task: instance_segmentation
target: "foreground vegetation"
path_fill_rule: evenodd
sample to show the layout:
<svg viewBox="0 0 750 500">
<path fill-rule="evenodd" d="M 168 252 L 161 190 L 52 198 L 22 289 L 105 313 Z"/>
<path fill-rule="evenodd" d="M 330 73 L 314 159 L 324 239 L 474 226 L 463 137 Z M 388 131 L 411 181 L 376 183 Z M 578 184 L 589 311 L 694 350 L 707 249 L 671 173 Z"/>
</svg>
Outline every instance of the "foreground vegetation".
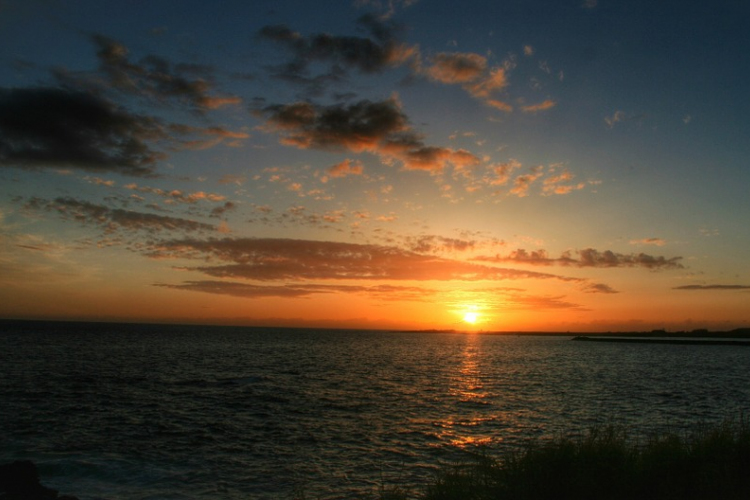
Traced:
<svg viewBox="0 0 750 500">
<path fill-rule="evenodd" d="M 469 463 L 454 466 L 443 470 L 420 498 L 427 500 L 535 500 L 548 499 L 603 500 L 634 499 L 725 500 L 750 498 L 750 426 L 746 420 L 709 427 L 703 426 L 686 433 L 670 433 L 643 438 L 632 438 L 624 428 L 612 426 L 597 428 L 580 437 L 561 437 L 548 442 L 538 442 L 524 450 L 498 460 L 482 453 Z M 381 498 L 393 500 L 410 498 L 407 494 L 397 491 L 384 491 Z"/>
</svg>

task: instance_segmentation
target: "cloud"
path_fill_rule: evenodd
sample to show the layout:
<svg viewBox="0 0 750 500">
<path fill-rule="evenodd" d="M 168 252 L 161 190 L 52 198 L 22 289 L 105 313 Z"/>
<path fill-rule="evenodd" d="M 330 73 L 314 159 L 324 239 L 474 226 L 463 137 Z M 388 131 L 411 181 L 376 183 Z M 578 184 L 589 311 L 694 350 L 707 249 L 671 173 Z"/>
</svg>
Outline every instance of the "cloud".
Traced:
<svg viewBox="0 0 750 500">
<path fill-rule="evenodd" d="M 543 273 L 501 268 L 464 262 L 422 254 L 390 246 L 371 245 L 321 241 L 268 238 L 226 238 L 205 240 L 191 239 L 164 241 L 154 245 L 147 255 L 154 258 L 176 258 L 210 260 L 214 265 L 187 268 L 215 277 L 252 279 L 261 281 L 284 280 L 368 280 L 463 281 L 523 279 L 556 279 L 566 281 L 584 281 L 577 278 L 571 278 Z"/>
<path fill-rule="evenodd" d="M 543 175 L 543 166 L 537 166 L 532 168 L 530 173 L 517 176 L 513 182 L 513 187 L 510 192 L 510 193 L 519 197 L 523 197 L 527 196 L 531 184 Z"/>
<path fill-rule="evenodd" d="M 308 102 L 300 102 L 288 105 L 271 105 L 258 112 L 267 118 L 266 130 L 279 132 L 282 136 L 281 143 L 303 149 L 316 149 L 334 151 L 369 152 L 379 155 L 386 161 L 398 160 L 409 170 L 442 171 L 449 163 L 459 168 L 479 164 L 480 159 L 467 151 L 428 146 L 423 143 L 419 135 L 412 130 L 396 99 L 392 98 L 384 101 L 374 102 L 366 100 L 347 105 L 318 106 Z"/>
<path fill-rule="evenodd" d="M 33 198 L 26 203 L 25 208 L 34 209 L 42 209 L 58 213 L 64 217 L 85 224 L 93 224 L 101 226 L 109 233 L 119 229 L 142 230 L 153 232 L 166 230 L 171 231 L 215 231 L 215 226 L 186 219 L 120 209 L 114 209 L 101 205 L 66 197 L 61 197 L 51 201 Z"/>
<path fill-rule="evenodd" d="M 477 98 L 488 99 L 492 93 L 504 88 L 508 85 L 507 74 L 506 69 L 502 67 L 497 67 L 490 70 L 489 74 L 475 82 L 469 84 L 464 87 L 472 96 Z"/>
<path fill-rule="evenodd" d="M 246 180 L 246 176 L 231 174 L 224 174 L 218 181 L 219 184 L 225 185 L 230 184 L 234 184 L 239 186 L 243 185 Z"/>
<path fill-rule="evenodd" d="M 307 83 L 311 80 L 307 76 L 310 63 L 317 61 L 327 61 L 333 64 L 355 69 L 365 73 L 378 73 L 391 66 L 399 65 L 414 57 L 416 49 L 397 42 L 395 35 L 396 29 L 394 25 L 385 22 L 371 15 L 365 15 L 358 20 L 358 24 L 370 32 L 371 37 L 339 36 L 322 33 L 306 36 L 292 30 L 285 25 L 264 26 L 258 33 L 261 38 L 280 44 L 292 53 L 293 58 L 290 62 L 274 68 L 275 76 L 289 81 Z"/>
<path fill-rule="evenodd" d="M 559 194 L 557 195 L 567 194 L 573 191 L 583 189 L 588 183 L 582 182 L 574 184 L 563 184 L 574 179 L 574 175 L 566 169 L 560 173 L 544 179 L 542 191 L 543 195 L 548 195 Z M 554 172 L 554 166 L 551 170 Z"/>
<path fill-rule="evenodd" d="M 179 285 L 169 284 L 154 284 L 154 286 L 165 288 L 180 290 L 193 291 L 247 298 L 265 298 L 270 297 L 293 298 L 297 298 L 310 295 L 315 292 L 306 287 L 286 285 L 277 286 L 255 285 L 235 282 L 215 281 L 206 280 L 204 281 L 187 281 Z"/>
<path fill-rule="evenodd" d="M 526 291 L 519 289 L 505 287 L 501 288 L 496 288 L 477 289 L 475 292 L 482 293 L 491 298 L 485 304 L 486 309 L 492 309 L 496 308 L 502 311 L 519 310 L 529 310 L 534 311 L 568 309 L 585 310 L 581 305 L 565 300 L 564 296 L 534 295 L 530 295 Z"/>
<path fill-rule="evenodd" d="M 617 110 L 613 115 L 609 117 L 605 117 L 605 122 L 610 129 L 617 123 L 622 121 L 626 119 L 626 115 L 623 111 Z"/>
<path fill-rule="evenodd" d="M 484 57 L 474 53 L 439 53 L 432 57 L 432 66 L 426 69 L 427 75 L 434 80 L 443 83 L 452 84 L 470 82 L 476 80 L 486 69 L 488 60 Z"/>
<path fill-rule="evenodd" d="M 485 104 L 489 106 L 504 112 L 509 113 L 513 111 L 513 106 L 505 102 L 495 99 L 485 99 Z"/>
<path fill-rule="evenodd" d="M 509 181 L 511 173 L 518 169 L 523 165 L 516 159 L 510 159 L 508 162 L 490 165 L 490 170 L 493 175 L 488 181 L 490 185 L 496 186 L 497 185 L 505 185 Z"/>
<path fill-rule="evenodd" d="M 631 239 L 629 243 L 633 245 L 649 245 L 662 246 L 666 245 L 666 241 L 661 238 L 644 238 L 642 239 L 632 240 Z"/>
<path fill-rule="evenodd" d="M 230 147 L 239 147 L 243 144 L 242 140 L 250 137 L 248 133 L 228 130 L 221 127 L 213 126 L 204 128 L 200 127 L 195 127 L 178 124 L 171 124 L 169 130 L 176 134 L 197 136 L 197 139 L 180 139 L 178 142 L 180 149 L 184 149 L 196 151 L 205 150 L 213 147 L 219 144 L 224 144 Z"/>
<path fill-rule="evenodd" d="M 298 298 L 311 296 L 317 294 L 328 294 L 335 293 L 352 294 L 356 293 L 368 295 L 379 300 L 392 301 L 424 301 L 437 294 L 435 290 L 418 287 L 413 287 L 386 285 L 366 286 L 340 285 L 259 285 L 227 281 L 205 280 L 186 281 L 179 285 L 158 283 L 153 286 L 181 290 L 217 294 L 245 298 L 265 298 L 269 297 L 282 298 Z"/>
<path fill-rule="evenodd" d="M 131 183 L 124 186 L 123 188 L 144 193 L 154 194 L 167 199 L 167 203 L 175 203 L 176 202 L 188 204 L 194 204 L 200 201 L 220 202 L 225 201 L 225 196 L 214 193 L 208 193 L 201 191 L 186 193 L 180 190 L 166 190 L 159 188 L 154 188 L 146 186 L 139 186 L 135 183 Z"/>
<path fill-rule="evenodd" d="M 347 159 L 342 162 L 332 166 L 328 170 L 328 176 L 335 178 L 339 178 L 351 175 L 362 175 L 363 171 L 363 166 L 361 162 L 357 161 L 352 161 Z"/>
<path fill-rule="evenodd" d="M 169 61 L 154 55 L 145 56 L 137 63 L 131 62 L 128 57 L 128 49 L 121 43 L 99 34 L 94 34 L 91 39 L 98 48 L 97 53 L 101 70 L 107 78 L 110 86 L 123 92 L 152 98 L 162 102 L 173 100 L 190 106 L 196 110 L 201 111 L 241 103 L 241 98 L 234 96 L 216 96 L 211 94 L 213 85 L 204 78 L 192 76 L 196 73 L 209 74 L 210 68 L 193 65 L 172 65 Z"/>
<path fill-rule="evenodd" d="M 587 284 L 582 287 L 582 290 L 587 293 L 597 293 L 612 294 L 619 293 L 608 285 L 600 283 L 596 284 L 592 283 L 591 284 Z"/>
<path fill-rule="evenodd" d="M 469 251 L 474 249 L 477 243 L 476 241 L 438 236 L 434 235 L 424 235 L 407 239 L 407 246 L 411 251 L 424 254 L 425 253 L 458 252 Z"/>
<path fill-rule="evenodd" d="M 417 3 L 420 0 L 355 0 L 355 5 L 359 7 L 371 7 L 383 11 L 382 18 L 386 19 L 395 14 L 397 7 L 406 8 Z"/>
<path fill-rule="evenodd" d="M 135 176 L 153 176 L 156 163 L 166 156 L 162 153 L 152 149 L 148 144 L 167 138 L 163 128 L 157 119 L 130 114 L 97 95 L 67 89 L 48 87 L 0 89 L 0 166 L 27 168 L 71 168 L 97 172 L 109 172 Z"/>
<path fill-rule="evenodd" d="M 534 113 L 547 110 L 555 107 L 557 103 L 554 101 L 549 99 L 540 103 L 531 105 L 523 106 L 521 108 L 522 111 L 526 113 Z"/>
<path fill-rule="evenodd" d="M 618 267 L 641 267 L 651 269 L 681 269 L 685 267 L 679 262 L 683 257 L 668 258 L 661 256 L 652 256 L 644 253 L 632 254 L 620 254 L 607 250 L 601 252 L 591 248 L 575 251 L 577 258 L 573 256 L 573 252 L 564 252 L 561 256 L 556 258 L 550 257 L 545 250 L 529 251 L 518 249 L 505 256 L 487 257 L 480 257 L 475 260 L 494 262 L 512 262 L 522 264 L 544 266 L 558 265 L 562 266 L 603 268 Z"/>
<path fill-rule="evenodd" d="M 718 284 L 714 285 L 685 285 L 672 288 L 678 290 L 750 290 L 750 285 L 725 285 Z"/>
<path fill-rule="evenodd" d="M 220 217 L 226 214 L 227 212 L 234 211 L 237 207 L 235 203 L 228 201 L 221 206 L 216 207 L 211 210 L 210 217 Z"/>
</svg>

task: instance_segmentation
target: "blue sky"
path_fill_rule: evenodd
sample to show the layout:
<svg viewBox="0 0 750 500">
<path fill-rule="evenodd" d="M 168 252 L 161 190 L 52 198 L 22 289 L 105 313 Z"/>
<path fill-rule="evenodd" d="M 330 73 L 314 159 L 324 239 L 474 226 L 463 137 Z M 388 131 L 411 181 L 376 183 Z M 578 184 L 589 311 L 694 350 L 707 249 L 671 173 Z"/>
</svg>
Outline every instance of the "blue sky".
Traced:
<svg viewBox="0 0 750 500">
<path fill-rule="evenodd" d="M 746 83 L 750 7 L 741 2 L 539 1 L 463 2 L 430 1 L 230 2 L 72 2 L 0 1 L 0 277 L 0 316 L 323 326 L 479 328 L 502 330 L 551 330 L 736 328 L 746 326 L 750 280 L 747 262 L 750 182 Z"/>
</svg>

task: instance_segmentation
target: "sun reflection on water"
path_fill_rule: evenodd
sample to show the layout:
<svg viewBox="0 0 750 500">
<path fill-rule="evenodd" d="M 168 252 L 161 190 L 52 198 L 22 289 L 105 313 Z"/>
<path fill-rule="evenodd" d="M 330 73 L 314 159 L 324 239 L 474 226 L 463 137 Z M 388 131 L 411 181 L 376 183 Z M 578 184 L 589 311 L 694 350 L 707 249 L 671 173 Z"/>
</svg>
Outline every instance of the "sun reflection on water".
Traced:
<svg viewBox="0 0 750 500">
<path fill-rule="evenodd" d="M 487 390 L 482 370 L 481 340 L 477 334 L 467 334 L 466 343 L 461 353 L 460 364 L 451 379 L 448 394 L 455 403 L 455 414 L 434 424 L 441 429 L 438 435 L 440 440 L 458 448 L 470 448 L 478 446 L 487 446 L 502 439 L 478 430 L 487 426 L 482 425 L 497 418 L 486 413 L 488 406 L 492 405 L 493 394 Z"/>
</svg>

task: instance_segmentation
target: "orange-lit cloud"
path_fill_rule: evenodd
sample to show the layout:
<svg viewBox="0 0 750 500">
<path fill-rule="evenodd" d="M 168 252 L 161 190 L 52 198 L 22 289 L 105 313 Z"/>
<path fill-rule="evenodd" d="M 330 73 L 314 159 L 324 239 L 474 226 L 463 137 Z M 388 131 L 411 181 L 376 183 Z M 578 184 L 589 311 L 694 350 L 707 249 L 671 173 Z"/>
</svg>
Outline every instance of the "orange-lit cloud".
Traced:
<svg viewBox="0 0 750 500">
<path fill-rule="evenodd" d="M 517 176 L 513 181 L 513 186 L 510 193 L 520 197 L 524 197 L 528 195 L 528 192 L 532 184 L 543 175 L 543 166 L 537 166 L 532 168 L 530 173 Z"/>
<path fill-rule="evenodd" d="M 561 195 L 585 188 L 588 183 L 582 182 L 571 184 L 567 183 L 574 178 L 574 175 L 566 169 L 561 172 L 561 173 L 553 175 L 544 179 L 542 191 L 543 195 L 549 195 L 556 194 Z"/>
<path fill-rule="evenodd" d="M 540 111 L 544 111 L 555 107 L 557 103 L 554 101 L 549 99 L 539 103 L 531 105 L 522 106 L 521 109 L 523 112 L 530 113 L 535 113 Z"/>
<path fill-rule="evenodd" d="M 320 241 L 265 238 L 226 238 L 205 240 L 191 239 L 164 241 L 157 244 L 147 254 L 153 258 L 165 258 L 210 259 L 215 265 L 188 268 L 216 277 L 262 280 L 314 280 L 320 279 L 446 281 L 457 280 L 472 281 L 483 280 L 534 279 L 555 279 L 565 281 L 585 281 L 580 279 L 514 269 L 501 268 L 448 259 L 404 250 L 396 247 Z"/>
<path fill-rule="evenodd" d="M 466 85 L 465 87 L 473 97 L 488 99 L 492 93 L 501 89 L 505 88 L 508 84 L 507 74 L 505 68 L 501 67 L 497 67 L 492 69 L 489 74 L 475 82 Z"/>
<path fill-rule="evenodd" d="M 484 102 L 489 106 L 504 112 L 509 113 L 513 111 L 513 106 L 503 101 L 495 99 L 488 99 Z"/>
<path fill-rule="evenodd" d="M 191 204 L 204 200 L 212 202 L 220 202 L 226 200 L 225 196 L 214 193 L 207 193 L 202 191 L 198 191 L 190 193 L 186 193 L 180 190 L 167 190 L 145 186 L 139 186 L 135 183 L 129 183 L 123 188 L 140 192 L 153 194 L 165 198 L 170 201 Z"/>
<path fill-rule="evenodd" d="M 347 159 L 342 162 L 332 166 L 327 171 L 329 176 L 335 178 L 339 178 L 351 175 L 361 175 L 363 172 L 363 164 L 359 161 L 354 161 Z"/>
<path fill-rule="evenodd" d="M 471 82 L 477 79 L 485 70 L 487 66 L 487 58 L 473 53 L 438 53 L 432 59 L 432 64 L 426 71 L 431 78 L 439 82 L 451 84 Z"/>
</svg>

